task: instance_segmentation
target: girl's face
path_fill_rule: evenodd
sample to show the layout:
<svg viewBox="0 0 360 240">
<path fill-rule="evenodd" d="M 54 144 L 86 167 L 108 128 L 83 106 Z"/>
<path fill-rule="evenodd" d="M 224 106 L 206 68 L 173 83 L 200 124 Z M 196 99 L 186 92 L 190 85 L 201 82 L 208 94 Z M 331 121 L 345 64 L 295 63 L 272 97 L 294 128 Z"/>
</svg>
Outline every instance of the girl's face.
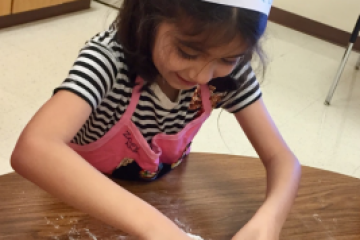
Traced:
<svg viewBox="0 0 360 240">
<path fill-rule="evenodd" d="M 172 23 L 161 23 L 158 28 L 153 48 L 153 61 L 161 76 L 172 88 L 180 90 L 190 89 L 197 85 L 206 84 L 212 79 L 229 75 L 237 64 L 243 57 L 247 47 L 243 42 L 240 37 L 236 38 L 230 43 L 224 46 L 211 48 L 205 51 L 194 46 L 190 43 L 196 41 L 196 37 L 188 37 L 182 36 Z"/>
</svg>

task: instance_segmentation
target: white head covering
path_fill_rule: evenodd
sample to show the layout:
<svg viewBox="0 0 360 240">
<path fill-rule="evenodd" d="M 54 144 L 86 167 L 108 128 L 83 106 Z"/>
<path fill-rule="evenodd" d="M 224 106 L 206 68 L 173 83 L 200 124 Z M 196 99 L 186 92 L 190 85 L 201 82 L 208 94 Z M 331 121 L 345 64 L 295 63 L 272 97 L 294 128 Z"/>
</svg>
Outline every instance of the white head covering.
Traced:
<svg viewBox="0 0 360 240">
<path fill-rule="evenodd" d="M 271 7 L 273 0 L 203 0 L 203 1 L 220 4 L 236 7 L 248 9 L 263 13 L 268 16 L 270 12 Z"/>
</svg>

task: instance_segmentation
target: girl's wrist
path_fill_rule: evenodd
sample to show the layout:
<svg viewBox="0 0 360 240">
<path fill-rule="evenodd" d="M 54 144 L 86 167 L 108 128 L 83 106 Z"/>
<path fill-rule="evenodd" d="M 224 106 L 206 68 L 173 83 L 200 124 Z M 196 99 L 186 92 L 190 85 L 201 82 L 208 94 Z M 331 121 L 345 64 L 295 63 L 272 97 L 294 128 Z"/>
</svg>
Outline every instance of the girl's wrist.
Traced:
<svg viewBox="0 0 360 240">
<path fill-rule="evenodd" d="M 287 217 L 287 213 L 283 212 L 279 212 L 277 211 L 275 206 L 273 207 L 272 208 L 270 204 L 265 203 L 256 213 L 251 221 L 253 220 L 256 222 L 260 222 L 263 224 L 271 225 L 278 233 L 280 233 L 282 229 Z"/>
</svg>

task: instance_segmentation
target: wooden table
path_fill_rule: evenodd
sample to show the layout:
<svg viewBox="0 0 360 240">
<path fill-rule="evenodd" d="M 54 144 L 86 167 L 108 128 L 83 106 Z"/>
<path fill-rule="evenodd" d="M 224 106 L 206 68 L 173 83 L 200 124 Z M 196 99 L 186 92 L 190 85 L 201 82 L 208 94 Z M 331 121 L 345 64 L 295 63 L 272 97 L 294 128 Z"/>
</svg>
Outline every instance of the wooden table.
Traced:
<svg viewBox="0 0 360 240">
<path fill-rule="evenodd" d="M 223 155 L 205 154 L 190 154 L 188 159 L 178 168 L 160 180 L 150 183 L 118 182 L 124 187 L 155 206 L 184 229 L 202 237 L 207 240 L 229 240 L 251 217 L 264 200 L 265 186 L 265 172 L 259 159 Z M 0 176 L 0 239 L 12 240 L 51 239 L 65 240 L 82 239 L 99 240 L 128 239 L 121 232 L 59 201 L 15 173 Z M 303 167 L 303 173 L 301 187 L 295 204 L 282 232 L 281 239 L 300 240 L 321 240 L 360 239 L 360 180 L 334 173 L 307 167 Z"/>
</svg>

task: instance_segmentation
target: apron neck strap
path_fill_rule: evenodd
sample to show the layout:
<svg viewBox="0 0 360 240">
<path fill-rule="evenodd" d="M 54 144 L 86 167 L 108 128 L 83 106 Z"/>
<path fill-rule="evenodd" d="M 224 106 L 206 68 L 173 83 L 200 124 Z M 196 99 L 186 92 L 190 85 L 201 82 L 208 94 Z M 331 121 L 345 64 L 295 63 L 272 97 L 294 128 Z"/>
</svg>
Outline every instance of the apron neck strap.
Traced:
<svg viewBox="0 0 360 240">
<path fill-rule="evenodd" d="M 132 116 L 136 109 L 138 102 L 140 98 L 141 92 L 141 88 L 142 88 L 144 84 L 144 80 L 140 77 L 138 76 L 136 79 L 136 84 L 132 91 L 132 96 L 130 100 L 130 102 L 123 116 L 122 117 L 127 119 L 131 119 Z"/>
<path fill-rule="evenodd" d="M 123 116 L 123 118 L 130 119 L 135 111 L 141 94 L 141 88 L 142 88 L 144 84 L 144 80 L 140 77 L 138 76 L 136 79 L 136 84 L 134 88 L 133 87 L 132 96 L 130 102 Z M 204 109 L 206 113 L 210 114 L 212 110 L 212 105 L 210 99 L 210 91 L 208 85 L 205 84 L 200 86 L 201 90 L 201 94 L 202 102 Z"/>
</svg>

